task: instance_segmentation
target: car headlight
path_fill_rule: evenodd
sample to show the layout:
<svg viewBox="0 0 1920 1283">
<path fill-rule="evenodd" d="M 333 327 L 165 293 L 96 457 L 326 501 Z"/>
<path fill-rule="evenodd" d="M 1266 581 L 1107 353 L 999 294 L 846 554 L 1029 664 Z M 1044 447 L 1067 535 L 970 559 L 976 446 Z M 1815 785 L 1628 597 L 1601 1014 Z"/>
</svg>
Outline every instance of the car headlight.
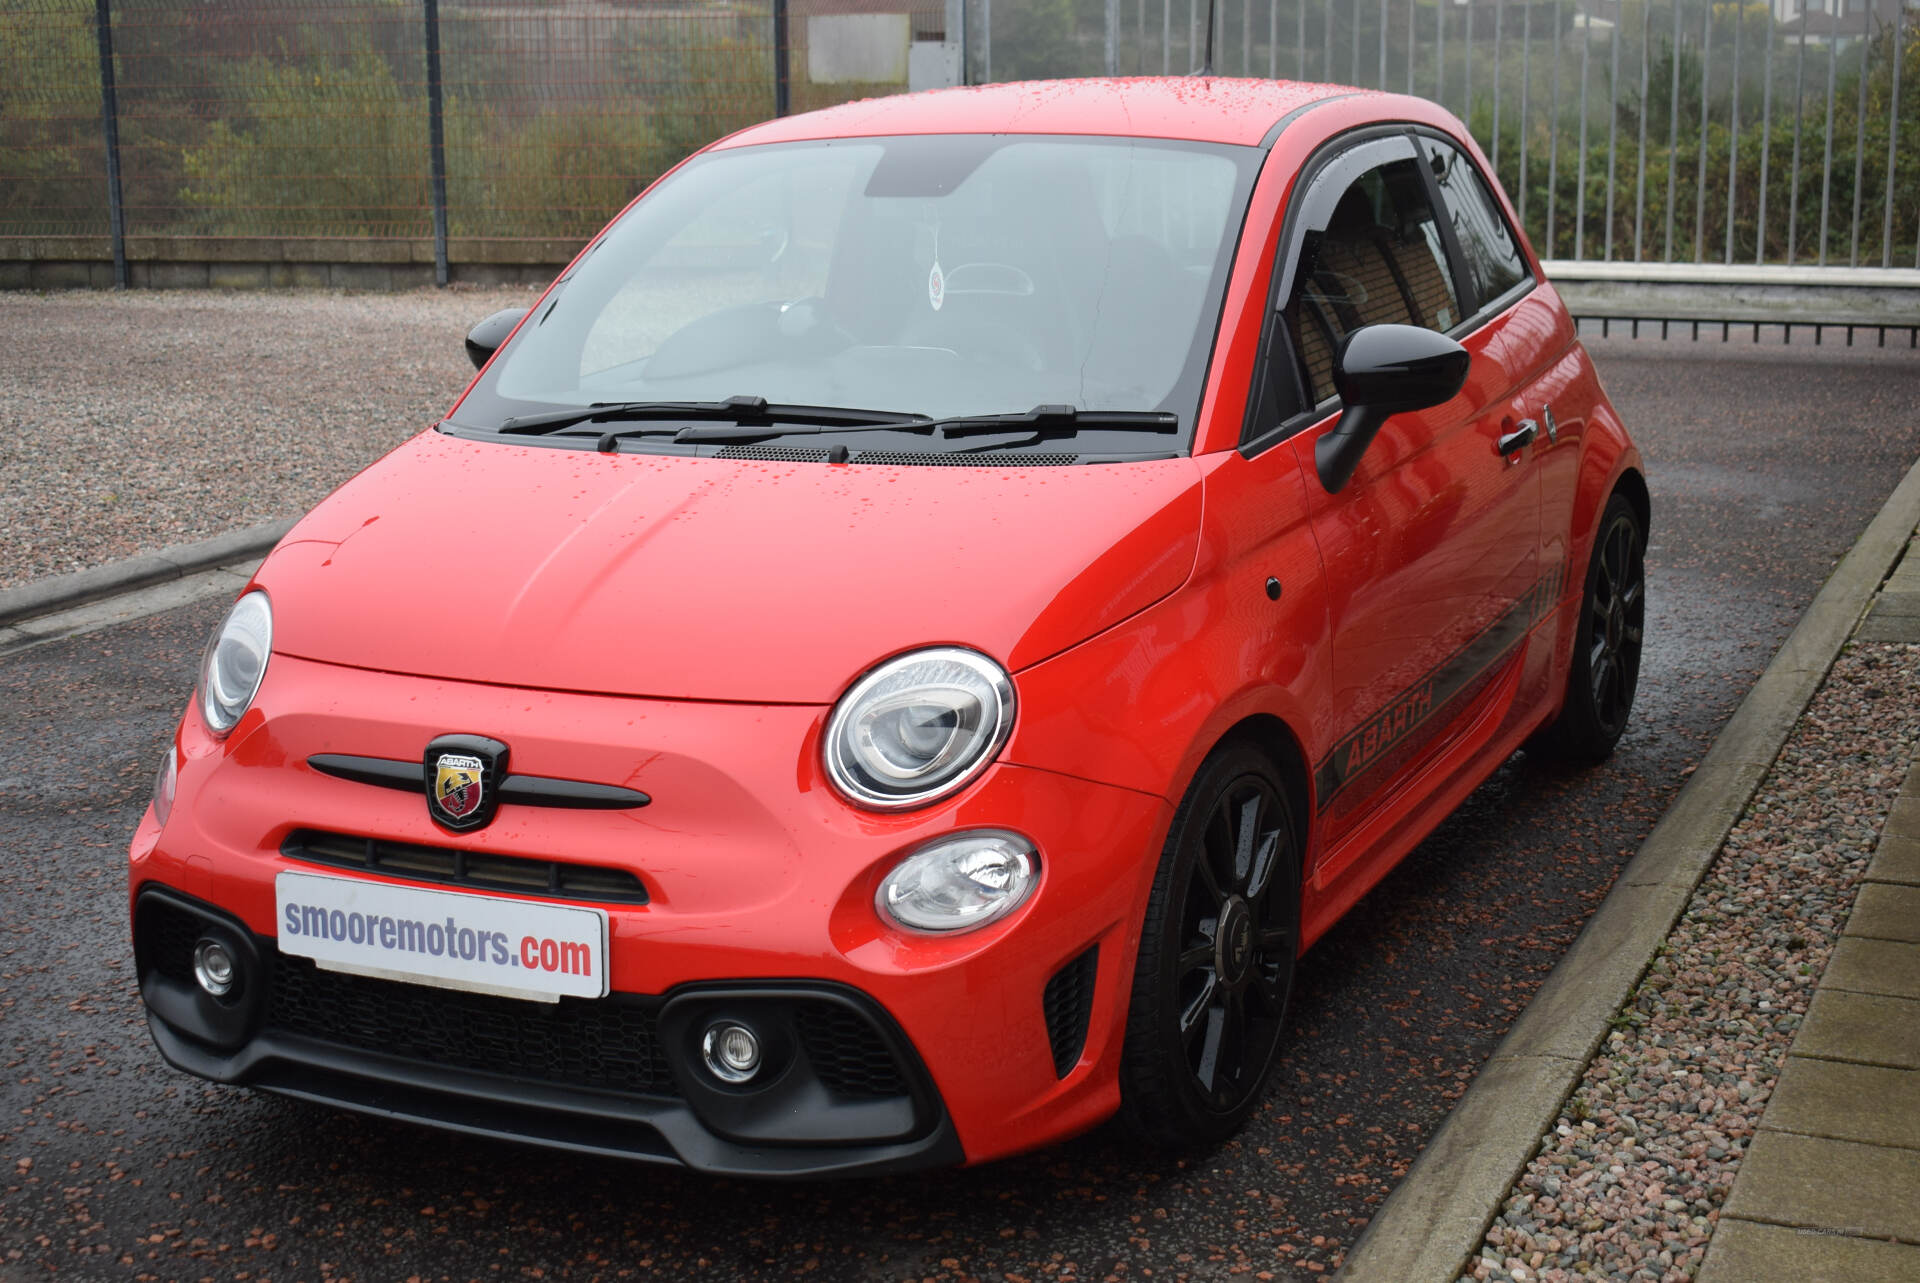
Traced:
<svg viewBox="0 0 1920 1283">
<path fill-rule="evenodd" d="M 978 928 L 1005 916 L 1023 902 L 1038 878 L 1038 858 L 1030 841 L 1008 832 L 981 830 L 940 838 L 909 855 L 884 878 L 876 896 L 876 907 L 889 920 L 914 931 L 947 933 Z"/>
<path fill-rule="evenodd" d="M 208 727 L 217 735 L 224 736 L 235 726 L 252 702 L 263 679 L 271 649 L 272 613 L 266 593 L 254 590 L 238 600 L 217 629 L 202 659 L 199 708 Z"/>
<path fill-rule="evenodd" d="M 919 806 L 956 791 L 991 762 L 1009 736 L 1014 714 L 1014 691 L 1008 675 L 997 663 L 976 651 L 947 647 L 912 652 L 884 663 L 856 683 L 838 702 L 828 723 L 824 755 L 828 773 L 836 788 L 853 803 L 872 809 L 900 809 Z"/>
</svg>

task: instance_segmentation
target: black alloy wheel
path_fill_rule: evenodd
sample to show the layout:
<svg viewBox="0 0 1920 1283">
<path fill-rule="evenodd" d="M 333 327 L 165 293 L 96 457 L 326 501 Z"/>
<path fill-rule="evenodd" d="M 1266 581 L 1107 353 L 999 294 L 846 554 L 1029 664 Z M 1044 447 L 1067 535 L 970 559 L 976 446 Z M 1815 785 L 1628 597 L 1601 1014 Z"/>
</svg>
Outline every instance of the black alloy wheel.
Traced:
<svg viewBox="0 0 1920 1283">
<path fill-rule="evenodd" d="M 1598 553 L 1598 574 L 1587 604 L 1587 672 L 1594 708 L 1600 725 L 1616 736 L 1624 729 L 1636 689 L 1644 625 L 1645 581 L 1639 534 L 1631 514 L 1619 514 L 1607 526 Z"/>
<path fill-rule="evenodd" d="M 1646 584 L 1644 562 L 1645 532 L 1637 511 L 1623 495 L 1611 496 L 1599 526 L 1585 585 L 1565 703 L 1559 718 L 1538 736 L 1530 747 L 1556 758 L 1578 764 L 1595 764 L 1609 755 L 1626 727 L 1636 692 L 1644 640 Z"/>
<path fill-rule="evenodd" d="M 1124 1114 L 1137 1131 L 1156 1143 L 1176 1147 L 1215 1143 L 1236 1132 L 1258 1103 L 1276 1057 L 1295 969 L 1299 918 L 1299 862 L 1292 806 L 1268 758 L 1250 745 L 1228 742 L 1208 757 L 1177 814 L 1153 886 L 1136 969 L 1121 1076 Z"/>
</svg>

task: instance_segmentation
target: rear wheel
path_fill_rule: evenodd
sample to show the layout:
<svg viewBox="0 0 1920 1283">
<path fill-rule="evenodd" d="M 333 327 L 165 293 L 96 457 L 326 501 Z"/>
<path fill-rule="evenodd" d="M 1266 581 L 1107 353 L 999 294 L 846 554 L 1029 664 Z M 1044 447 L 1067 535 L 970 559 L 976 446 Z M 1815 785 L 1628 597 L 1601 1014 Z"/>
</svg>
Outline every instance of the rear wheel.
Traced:
<svg viewBox="0 0 1920 1283">
<path fill-rule="evenodd" d="M 1251 745 L 1229 741 L 1207 758 L 1177 813 L 1153 884 L 1136 968 L 1120 1075 L 1123 1116 L 1139 1134 L 1158 1145 L 1182 1147 L 1215 1143 L 1235 1133 L 1257 1106 L 1274 1063 L 1294 974 L 1299 922 L 1299 862 L 1291 802 L 1270 760 Z"/>
<path fill-rule="evenodd" d="M 1636 510 L 1623 494 L 1612 495 L 1602 516 L 1586 578 L 1564 706 L 1557 720 L 1542 731 L 1528 747 L 1549 757 L 1579 765 L 1595 764 L 1609 755 L 1626 727 L 1637 687 L 1644 633 L 1645 599 L 1645 530 Z"/>
</svg>

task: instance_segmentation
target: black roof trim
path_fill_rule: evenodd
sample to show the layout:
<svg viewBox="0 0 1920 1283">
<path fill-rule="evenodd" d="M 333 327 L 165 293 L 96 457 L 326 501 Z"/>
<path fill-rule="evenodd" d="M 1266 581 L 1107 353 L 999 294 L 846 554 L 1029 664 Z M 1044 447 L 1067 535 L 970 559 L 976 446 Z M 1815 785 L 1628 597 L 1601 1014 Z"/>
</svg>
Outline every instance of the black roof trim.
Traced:
<svg viewBox="0 0 1920 1283">
<path fill-rule="evenodd" d="M 1258 145 L 1264 150 L 1270 150 L 1287 126 L 1301 116 L 1312 110 L 1325 104 L 1372 91 L 1355 90 L 1318 99 L 1294 109 L 1278 120 L 1261 139 Z"/>
</svg>

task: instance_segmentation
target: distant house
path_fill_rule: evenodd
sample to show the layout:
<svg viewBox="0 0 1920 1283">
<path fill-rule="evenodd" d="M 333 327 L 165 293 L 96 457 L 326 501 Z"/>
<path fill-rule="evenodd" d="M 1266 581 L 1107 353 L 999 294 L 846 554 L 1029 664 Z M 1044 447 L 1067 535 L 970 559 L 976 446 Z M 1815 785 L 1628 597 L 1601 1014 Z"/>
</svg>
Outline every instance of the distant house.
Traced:
<svg viewBox="0 0 1920 1283">
<path fill-rule="evenodd" d="M 1903 10 L 1912 12 L 1920 8 L 1913 0 L 1772 0 L 1774 18 L 1785 38 L 1798 41 L 1803 33 L 1809 42 L 1842 44 L 1873 35 L 1880 29 L 1900 21 Z"/>
<path fill-rule="evenodd" d="M 1843 43 L 1873 35 L 1877 31 L 1900 20 L 1901 12 L 1920 13 L 1920 0 L 1746 0 L 1744 7 L 1756 7 L 1762 3 L 1769 3 L 1776 28 L 1784 39 L 1797 40 L 1804 27 L 1807 41 L 1822 44 L 1836 41 Z M 1596 35 L 1608 35 L 1622 19 L 1623 0 L 1576 0 L 1569 27 L 1576 32 L 1590 27 Z M 1491 5 L 1494 0 L 1451 0 L 1456 4 Z M 1716 15 L 1722 7 L 1716 3 Z"/>
<path fill-rule="evenodd" d="M 1496 37 L 1496 9 L 1504 22 L 1503 38 L 1511 38 L 1522 29 L 1522 22 L 1531 15 L 1534 31 L 1542 30 L 1559 14 L 1567 29 L 1577 31 L 1590 24 L 1597 34 L 1609 33 L 1618 22 L 1622 0 L 1576 0 L 1568 7 L 1563 0 L 1436 0 L 1439 4 L 1457 11 L 1473 9 L 1478 15 L 1470 32 L 1476 42 L 1492 42 Z M 1469 32 L 1457 26 L 1447 38 L 1464 38 Z"/>
<path fill-rule="evenodd" d="M 944 0 L 789 0 L 790 21 L 812 17 L 867 15 L 905 15 L 909 21 L 912 38 L 917 41 L 936 41 L 945 39 L 946 6 Z"/>
<path fill-rule="evenodd" d="M 1569 24 L 1572 31 L 1579 32 L 1588 29 L 1600 36 L 1610 36 L 1620 21 L 1622 5 L 1619 0 L 1578 0 Z"/>
<path fill-rule="evenodd" d="M 945 0 L 789 0 L 789 38 L 811 83 L 834 85 L 904 85 L 911 90 L 960 84 L 964 80 L 958 31 L 948 40 L 949 6 Z"/>
</svg>

